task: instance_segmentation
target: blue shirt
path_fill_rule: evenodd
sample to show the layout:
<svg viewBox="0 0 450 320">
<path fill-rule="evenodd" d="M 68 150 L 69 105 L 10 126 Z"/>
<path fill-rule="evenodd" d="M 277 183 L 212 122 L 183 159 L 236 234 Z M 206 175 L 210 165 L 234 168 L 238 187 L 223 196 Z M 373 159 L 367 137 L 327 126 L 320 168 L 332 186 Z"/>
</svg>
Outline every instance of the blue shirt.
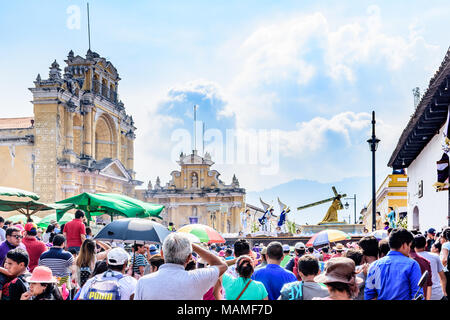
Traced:
<svg viewBox="0 0 450 320">
<path fill-rule="evenodd" d="M 263 283 L 268 293 L 268 300 L 277 300 L 280 295 L 280 292 L 284 284 L 292 282 L 297 281 L 296 276 L 291 272 L 275 264 L 267 264 L 266 266 L 256 270 L 253 274 L 251 278 L 254 280 L 259 281 Z"/>
<path fill-rule="evenodd" d="M 421 277 L 421 272 L 419 264 L 414 260 L 405 256 L 400 252 L 391 250 L 386 256 L 372 263 L 368 271 L 365 285 L 364 294 L 365 301 L 375 298 L 379 300 L 412 300 L 414 296 L 419 289 L 418 284 Z M 420 289 L 419 294 L 424 292 Z"/>
</svg>

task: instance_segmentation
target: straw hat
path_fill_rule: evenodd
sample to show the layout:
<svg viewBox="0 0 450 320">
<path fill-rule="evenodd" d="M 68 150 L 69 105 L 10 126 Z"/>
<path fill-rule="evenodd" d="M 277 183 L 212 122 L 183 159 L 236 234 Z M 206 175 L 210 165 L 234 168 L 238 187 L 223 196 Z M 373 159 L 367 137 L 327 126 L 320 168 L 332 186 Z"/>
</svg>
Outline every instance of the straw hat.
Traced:
<svg viewBox="0 0 450 320">
<path fill-rule="evenodd" d="M 53 276 L 52 273 L 51 269 L 45 266 L 39 266 L 34 269 L 32 274 L 31 277 L 26 278 L 27 283 L 56 283 L 57 281 L 56 277 Z"/>
<path fill-rule="evenodd" d="M 339 251 L 343 251 L 345 250 L 345 246 L 343 244 L 339 243 L 334 247 L 333 248 L 334 250 Z"/>
<path fill-rule="evenodd" d="M 354 283 L 359 284 L 363 282 L 364 280 L 358 277 L 355 277 L 355 263 L 352 259 L 343 257 L 329 259 L 327 263 L 325 272 L 315 277 L 314 280 L 316 282 L 327 284 L 325 283 L 337 282 L 349 284 Z"/>
</svg>

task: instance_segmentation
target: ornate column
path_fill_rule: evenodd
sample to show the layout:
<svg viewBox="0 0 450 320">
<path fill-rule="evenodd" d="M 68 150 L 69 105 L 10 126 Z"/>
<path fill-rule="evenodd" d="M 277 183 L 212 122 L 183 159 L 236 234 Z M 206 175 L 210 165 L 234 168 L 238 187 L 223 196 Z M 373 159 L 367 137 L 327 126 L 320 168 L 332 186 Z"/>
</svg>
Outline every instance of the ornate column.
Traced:
<svg viewBox="0 0 450 320">
<path fill-rule="evenodd" d="M 83 154 L 87 156 L 92 157 L 93 153 L 92 152 L 92 132 L 93 132 L 92 128 L 93 124 L 92 113 L 92 108 L 88 108 L 86 113 L 84 114 L 83 119 L 83 139 L 84 137 L 83 146 Z"/>
</svg>

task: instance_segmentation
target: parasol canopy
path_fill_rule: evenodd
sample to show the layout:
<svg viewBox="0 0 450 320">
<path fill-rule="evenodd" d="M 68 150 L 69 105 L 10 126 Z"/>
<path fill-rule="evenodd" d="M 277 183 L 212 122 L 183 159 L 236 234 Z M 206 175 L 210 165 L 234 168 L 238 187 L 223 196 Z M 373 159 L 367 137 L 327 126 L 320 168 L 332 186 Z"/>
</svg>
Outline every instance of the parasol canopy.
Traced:
<svg viewBox="0 0 450 320">
<path fill-rule="evenodd" d="M 180 232 L 189 233 L 193 234 L 199 238 L 201 242 L 208 243 L 208 244 L 213 243 L 224 243 L 226 242 L 219 232 L 218 232 L 214 229 L 206 225 L 200 224 L 190 224 L 180 228 L 177 232 Z"/>
<path fill-rule="evenodd" d="M 38 227 L 45 228 L 47 228 L 52 220 L 57 220 L 57 215 L 55 212 L 44 217 L 37 222 Z M 58 221 L 60 225 L 64 224 L 71 221 L 75 218 L 75 215 L 70 213 L 67 213 L 67 211 L 59 221 Z"/>
<path fill-rule="evenodd" d="M 105 214 L 114 215 L 120 215 L 129 218 L 140 218 L 153 217 L 161 219 L 160 214 L 164 207 L 163 205 L 158 205 L 149 203 L 123 195 L 108 193 L 84 193 L 56 202 L 60 204 L 65 203 L 71 203 L 75 204 L 77 208 L 85 211 L 88 219 L 91 220 L 91 216 L 97 216 Z M 58 221 L 62 216 L 63 212 L 57 211 Z"/>
<path fill-rule="evenodd" d="M 351 236 L 344 232 L 339 230 L 333 229 L 326 229 L 314 234 L 306 244 L 306 246 L 310 247 L 311 246 L 317 246 L 333 242 L 352 239 L 351 238 Z"/>
<path fill-rule="evenodd" d="M 6 187 L 0 186 L 0 196 L 7 196 L 24 197 L 28 197 L 34 200 L 39 200 L 40 196 L 35 193 L 28 191 L 16 188 Z"/>
<path fill-rule="evenodd" d="M 171 232 L 164 226 L 156 222 L 147 219 L 131 218 L 126 218 L 113 221 L 101 229 L 95 237 L 94 239 L 112 241 L 121 241 L 129 243 L 153 243 L 162 244 L 164 240 Z"/>
<path fill-rule="evenodd" d="M 4 200 L 0 199 L 0 211 L 6 211 L 4 212 L 14 211 L 18 211 L 27 218 L 31 217 L 31 216 L 40 211 L 57 210 L 62 210 L 66 211 L 70 209 L 74 208 L 74 205 L 70 203 L 63 204 L 47 203 L 49 204 L 38 202 L 33 200 L 27 201 L 22 201 Z"/>
<path fill-rule="evenodd" d="M 19 215 L 10 216 L 10 217 L 5 220 L 7 220 L 11 221 L 13 223 L 19 222 L 20 221 L 24 223 L 22 224 L 26 224 L 27 222 L 27 218 L 26 216 L 22 214 L 17 214 Z M 42 219 L 37 216 L 33 216 L 32 218 L 34 223 L 38 224 L 40 221 Z"/>
</svg>

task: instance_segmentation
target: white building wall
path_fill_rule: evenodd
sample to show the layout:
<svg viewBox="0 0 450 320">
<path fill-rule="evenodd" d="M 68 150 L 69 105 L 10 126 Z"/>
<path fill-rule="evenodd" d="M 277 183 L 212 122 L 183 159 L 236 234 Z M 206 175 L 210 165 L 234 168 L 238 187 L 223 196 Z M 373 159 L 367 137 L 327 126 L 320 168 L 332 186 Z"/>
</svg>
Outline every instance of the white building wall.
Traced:
<svg viewBox="0 0 450 320">
<path fill-rule="evenodd" d="M 432 227 L 439 231 L 448 224 L 447 218 L 448 214 L 448 191 L 436 192 L 433 185 L 437 180 L 437 174 L 436 161 L 440 160 L 443 153 L 442 148 L 443 139 L 442 136 L 444 126 L 436 136 L 432 139 L 408 168 L 407 172 L 409 180 L 408 183 L 408 228 L 413 229 L 413 216 L 414 208 L 417 206 L 419 213 L 419 228 L 422 232 Z M 418 198 L 419 184 L 423 179 L 423 198 Z"/>
</svg>

